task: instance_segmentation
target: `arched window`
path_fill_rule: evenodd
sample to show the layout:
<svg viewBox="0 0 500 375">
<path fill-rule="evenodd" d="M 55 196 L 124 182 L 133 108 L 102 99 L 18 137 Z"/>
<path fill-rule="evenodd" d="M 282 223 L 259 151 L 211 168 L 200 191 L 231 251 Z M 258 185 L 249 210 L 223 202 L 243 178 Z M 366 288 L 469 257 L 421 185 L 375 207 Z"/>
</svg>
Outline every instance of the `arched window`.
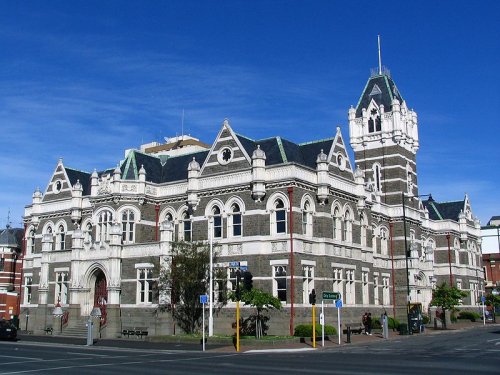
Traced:
<svg viewBox="0 0 500 375">
<path fill-rule="evenodd" d="M 454 244 L 455 262 L 458 266 L 460 263 L 460 243 L 458 239 L 455 239 Z"/>
<path fill-rule="evenodd" d="M 228 223 L 230 228 L 228 232 L 231 236 L 235 237 L 243 235 L 242 234 L 242 216 L 241 212 L 240 207 L 237 203 L 235 203 L 231 205 L 231 211 L 228 219 Z"/>
<path fill-rule="evenodd" d="M 372 168 L 373 172 L 373 177 L 376 191 L 382 191 L 381 178 L 381 168 L 379 164 L 377 163 L 375 163 Z"/>
<path fill-rule="evenodd" d="M 123 243 L 133 243 L 134 241 L 135 218 L 134 211 L 128 209 L 123 211 L 121 216 L 122 230 L 122 239 Z"/>
<path fill-rule="evenodd" d="M 346 242 L 352 242 L 352 227 L 351 214 L 349 210 L 345 210 L 347 211 L 344 213 L 343 222 L 343 240 Z"/>
<path fill-rule="evenodd" d="M 378 113 L 377 109 L 373 108 L 370 113 L 370 116 L 368 120 L 368 132 L 370 133 L 377 132 L 381 131 L 381 119 L 379 114 Z"/>
<path fill-rule="evenodd" d="M 32 227 L 29 231 L 27 239 L 27 252 L 28 254 L 32 254 L 35 253 L 35 231 Z"/>
<path fill-rule="evenodd" d="M 386 228 L 381 228 L 380 233 L 380 242 L 381 254 L 383 255 L 387 255 L 388 253 L 388 232 Z"/>
<path fill-rule="evenodd" d="M 360 233 L 360 242 L 361 246 L 366 246 L 367 227 L 366 219 L 364 214 L 362 212 L 360 215 L 360 226 L 361 224 Z"/>
<path fill-rule="evenodd" d="M 377 254 L 378 251 L 377 246 L 377 229 L 374 225 L 372 228 L 372 245 L 373 253 L 376 254 Z"/>
<path fill-rule="evenodd" d="M 333 213 L 333 218 L 332 216 L 333 222 L 333 239 L 335 239 L 339 240 L 341 237 L 341 222 L 340 209 L 337 207 L 335 207 Z"/>
<path fill-rule="evenodd" d="M 65 237 L 66 237 L 65 233 L 65 229 L 63 225 L 62 224 L 58 226 L 58 228 L 56 236 L 56 250 L 64 250 L 65 248 Z"/>
<path fill-rule="evenodd" d="M 312 221 L 312 219 L 313 221 L 311 204 L 309 200 L 305 200 L 302 210 L 302 233 L 307 236 L 312 236 L 313 232 Z"/>
<path fill-rule="evenodd" d="M 274 203 L 274 210 L 273 214 L 274 216 L 273 220 L 275 224 L 275 233 L 279 234 L 280 233 L 286 233 L 286 228 L 287 224 L 286 215 L 285 205 L 281 199 L 277 199 Z"/>
<path fill-rule="evenodd" d="M 179 228 L 179 236 L 181 240 L 189 242 L 192 240 L 192 227 L 191 218 L 188 212 L 186 210 L 181 216 L 181 218 Z"/>
<path fill-rule="evenodd" d="M 92 241 L 92 233 L 93 227 L 91 222 L 89 221 L 88 221 L 85 226 L 84 231 L 84 243 L 91 243 Z"/>
<path fill-rule="evenodd" d="M 109 233 L 112 225 L 113 219 L 113 215 L 111 211 L 107 210 L 104 210 L 99 213 L 97 222 L 98 222 L 97 226 L 96 237 L 97 242 L 102 242 L 109 241 Z"/>
<path fill-rule="evenodd" d="M 213 221 L 213 227 L 212 238 L 222 238 L 222 220 L 221 211 L 219 207 L 215 205 L 212 209 Z"/>
</svg>

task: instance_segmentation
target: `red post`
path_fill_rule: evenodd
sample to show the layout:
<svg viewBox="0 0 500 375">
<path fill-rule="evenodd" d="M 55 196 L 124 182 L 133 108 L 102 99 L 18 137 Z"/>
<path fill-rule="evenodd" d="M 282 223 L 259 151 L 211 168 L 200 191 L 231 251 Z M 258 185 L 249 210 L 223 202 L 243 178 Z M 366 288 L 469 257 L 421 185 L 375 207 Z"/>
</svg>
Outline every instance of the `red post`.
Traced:
<svg viewBox="0 0 500 375">
<path fill-rule="evenodd" d="M 453 278 L 452 273 L 451 258 L 450 241 L 450 235 L 451 234 L 447 233 L 446 238 L 447 238 L 448 252 L 449 270 L 450 287 L 453 286 Z"/>
<path fill-rule="evenodd" d="M 155 229 L 155 241 L 158 241 L 158 234 L 159 218 L 159 214 L 160 206 L 161 205 L 157 204 L 155 206 L 156 219 L 155 220 L 156 224 Z"/>
<path fill-rule="evenodd" d="M 294 336 L 294 264 L 293 241 L 293 206 L 292 202 L 293 198 L 293 187 L 288 187 L 287 191 L 288 193 L 290 205 L 289 221 L 290 241 L 290 301 L 291 305 L 290 316 L 290 336 Z"/>
<path fill-rule="evenodd" d="M 392 273 L 392 288 L 393 308 L 393 315 L 394 321 L 396 318 L 396 304 L 395 283 L 395 277 L 394 262 L 394 258 L 393 237 L 393 223 L 389 223 L 390 233 L 390 249 L 391 253 Z"/>
<path fill-rule="evenodd" d="M 20 310 L 21 300 L 23 292 L 23 270 L 24 272 L 23 266 L 24 258 L 26 251 L 27 246 L 26 245 L 26 233 L 27 225 L 25 222 L 24 227 L 23 238 L 22 245 L 20 261 L 20 271 L 19 290 L 17 302 L 17 314 L 19 318 L 19 316 L 21 312 Z M 17 274 L 16 270 L 13 271 Z"/>
</svg>

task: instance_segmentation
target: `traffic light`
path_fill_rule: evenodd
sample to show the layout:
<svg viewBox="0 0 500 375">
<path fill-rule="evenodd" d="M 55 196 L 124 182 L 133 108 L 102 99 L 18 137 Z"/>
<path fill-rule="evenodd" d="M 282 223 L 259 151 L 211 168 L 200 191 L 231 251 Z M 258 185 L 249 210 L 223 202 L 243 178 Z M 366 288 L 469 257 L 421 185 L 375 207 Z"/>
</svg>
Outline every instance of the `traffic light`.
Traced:
<svg viewBox="0 0 500 375">
<path fill-rule="evenodd" d="M 251 291 L 253 287 L 253 276 L 250 271 L 245 271 L 243 274 L 243 278 L 244 290 L 249 291 Z"/>
<path fill-rule="evenodd" d="M 241 299 L 241 288 L 240 290 L 241 275 L 240 270 L 237 270 L 236 273 L 236 288 L 235 292 L 237 301 L 240 301 Z"/>
<path fill-rule="evenodd" d="M 316 296 L 315 289 L 313 289 L 311 293 L 309 295 L 309 302 L 311 305 L 315 305 L 316 303 Z"/>
</svg>

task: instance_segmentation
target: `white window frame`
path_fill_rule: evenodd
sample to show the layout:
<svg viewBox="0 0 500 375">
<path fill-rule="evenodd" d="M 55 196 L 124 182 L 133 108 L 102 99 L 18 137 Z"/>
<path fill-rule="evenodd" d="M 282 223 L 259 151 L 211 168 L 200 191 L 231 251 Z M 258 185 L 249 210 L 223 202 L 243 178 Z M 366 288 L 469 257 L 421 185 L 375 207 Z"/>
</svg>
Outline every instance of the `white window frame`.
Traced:
<svg viewBox="0 0 500 375">
<path fill-rule="evenodd" d="M 365 305 L 369 304 L 369 271 L 367 270 L 363 270 L 362 273 L 362 296 L 363 304 Z"/>
<path fill-rule="evenodd" d="M 333 239 L 338 240 L 340 240 L 342 231 L 341 225 L 340 208 L 336 205 L 333 210 L 332 216 L 333 232 Z"/>
<path fill-rule="evenodd" d="M 288 264 L 274 264 L 272 266 L 273 292 L 273 296 L 277 297 L 281 302 L 286 304 L 288 295 L 287 289 L 288 285 Z M 283 272 L 284 270 L 285 275 L 277 276 L 278 272 Z M 284 289 L 282 283 L 280 289 L 280 282 L 284 282 Z M 284 299 L 282 298 L 284 293 Z"/>
<path fill-rule="evenodd" d="M 55 247 L 56 245 L 56 250 L 65 250 L 66 232 L 65 226 L 61 223 L 57 225 L 56 242 Z"/>
<path fill-rule="evenodd" d="M 187 209 L 181 213 L 179 222 L 178 233 L 179 239 L 182 241 L 191 242 L 192 240 L 192 216 L 188 213 Z"/>
<path fill-rule="evenodd" d="M 345 269 L 346 282 L 345 283 L 345 304 L 348 305 L 354 305 L 356 300 L 356 296 L 355 285 L 356 282 L 355 277 L 355 270 L 353 269 Z"/>
<path fill-rule="evenodd" d="M 54 295 L 55 299 L 54 303 L 67 304 L 68 302 L 68 271 L 55 271 L 55 293 Z"/>
<path fill-rule="evenodd" d="M 23 304 L 31 304 L 32 302 L 33 282 L 33 275 L 31 274 L 26 274 L 24 277 L 24 283 L 23 285 L 24 289 L 23 300 Z"/>
<path fill-rule="evenodd" d="M 131 244 L 135 242 L 135 227 L 137 219 L 137 213 L 134 209 L 126 208 L 119 213 L 122 235 L 122 244 Z"/>
<path fill-rule="evenodd" d="M 114 213 L 111 209 L 104 209 L 97 213 L 96 218 L 96 241 L 100 243 L 107 242 L 109 241 L 109 235 L 112 225 L 113 225 Z"/>
<path fill-rule="evenodd" d="M 153 302 L 153 287 L 155 279 L 153 275 L 154 264 L 135 264 L 136 272 L 136 304 L 141 305 L 151 305 Z"/>
<path fill-rule="evenodd" d="M 227 222 L 228 228 L 227 232 L 230 237 L 243 237 L 243 217 L 241 209 L 241 205 L 237 202 L 233 202 L 230 207 L 230 212 L 228 213 L 228 217 Z M 238 218 L 239 223 L 235 222 L 235 218 Z M 239 228 L 239 234 L 235 233 Z"/>
<path fill-rule="evenodd" d="M 307 304 L 309 299 L 309 295 L 315 287 L 314 288 L 315 271 L 315 267 L 312 265 L 302 264 L 303 289 L 303 304 Z"/>
</svg>

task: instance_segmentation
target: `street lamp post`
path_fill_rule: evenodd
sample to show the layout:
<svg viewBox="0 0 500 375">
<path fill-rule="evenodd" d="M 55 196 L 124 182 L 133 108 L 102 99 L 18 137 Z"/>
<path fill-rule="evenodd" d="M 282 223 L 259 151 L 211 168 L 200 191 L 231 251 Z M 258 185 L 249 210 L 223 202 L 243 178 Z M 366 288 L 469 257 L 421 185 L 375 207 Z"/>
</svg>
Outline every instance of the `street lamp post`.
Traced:
<svg viewBox="0 0 500 375">
<path fill-rule="evenodd" d="M 101 312 L 100 308 L 98 306 L 94 306 L 92 310 L 89 315 L 87 323 L 87 342 L 86 346 L 92 346 L 93 344 L 93 335 L 92 331 L 93 323 L 92 318 L 98 318 L 100 319 L 102 315 Z"/>
<path fill-rule="evenodd" d="M 408 332 L 411 336 L 412 332 L 410 322 L 411 324 L 410 309 L 410 300 L 411 302 L 410 285 L 409 270 L 408 251 L 409 251 L 407 239 L 406 211 L 405 198 L 406 196 L 403 190 L 401 193 L 402 198 L 403 218 L 404 233 L 405 261 L 406 269 L 407 291 L 407 316 Z M 423 195 L 418 195 L 415 197 L 431 197 L 430 193 Z"/>
<path fill-rule="evenodd" d="M 213 336 L 213 232 L 214 226 L 213 219 L 210 219 L 209 238 L 210 257 L 209 282 L 209 319 L 208 336 L 211 337 Z"/>
<path fill-rule="evenodd" d="M 406 217 L 405 208 L 406 210 L 405 201 L 405 195 L 402 191 L 402 199 L 403 215 L 404 237 L 404 244 L 406 273 L 407 287 L 407 316 L 408 334 L 412 334 L 410 322 L 410 297 L 411 299 L 410 290 L 409 272 L 408 261 L 408 251 L 407 234 L 406 221 Z"/>
<path fill-rule="evenodd" d="M 52 315 L 56 318 L 60 318 L 60 329 L 59 333 L 62 334 L 62 318 L 64 314 L 63 310 L 60 304 L 60 300 L 59 299 L 52 313 Z"/>
</svg>

